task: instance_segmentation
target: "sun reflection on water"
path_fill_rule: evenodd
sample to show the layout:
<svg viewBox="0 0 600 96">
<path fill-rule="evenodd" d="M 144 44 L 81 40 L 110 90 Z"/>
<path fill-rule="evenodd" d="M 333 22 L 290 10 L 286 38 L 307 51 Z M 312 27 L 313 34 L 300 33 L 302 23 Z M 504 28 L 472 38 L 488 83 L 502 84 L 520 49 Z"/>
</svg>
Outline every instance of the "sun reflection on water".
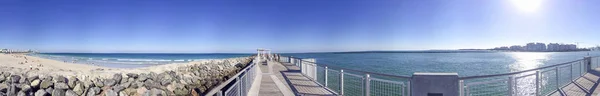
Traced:
<svg viewBox="0 0 600 96">
<path fill-rule="evenodd" d="M 545 61 L 547 61 L 552 53 L 543 52 L 512 52 L 514 53 L 509 53 L 512 58 L 516 60 L 515 61 L 514 63 L 510 65 L 510 71 L 513 72 L 520 71 L 537 68 L 544 64 Z M 535 71 L 530 71 L 532 72 L 527 72 L 520 74 L 515 78 L 516 88 L 515 90 L 517 95 L 522 96 L 536 95 L 535 94 L 535 75 L 523 76 L 526 75 L 531 74 L 535 74 Z"/>
<path fill-rule="evenodd" d="M 515 61 L 514 63 L 510 65 L 511 72 L 519 71 L 537 68 L 541 66 L 544 62 L 548 60 L 549 56 L 553 53 L 543 52 L 511 52 L 513 53 L 509 53 L 512 58 L 516 60 Z"/>
</svg>

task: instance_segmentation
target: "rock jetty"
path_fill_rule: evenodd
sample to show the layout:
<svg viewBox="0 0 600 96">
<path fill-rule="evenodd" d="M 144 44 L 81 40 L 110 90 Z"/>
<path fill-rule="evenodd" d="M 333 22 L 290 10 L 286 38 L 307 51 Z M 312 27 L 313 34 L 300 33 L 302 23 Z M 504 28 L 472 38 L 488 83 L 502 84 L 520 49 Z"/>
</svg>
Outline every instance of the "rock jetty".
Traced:
<svg viewBox="0 0 600 96">
<path fill-rule="evenodd" d="M 253 57 L 243 57 L 241 58 L 219 59 L 209 60 L 202 62 L 191 62 L 188 64 L 172 64 L 161 66 L 153 66 L 148 68 L 130 69 L 121 69 L 126 71 L 101 72 L 102 74 L 111 73 L 111 75 L 102 75 L 84 74 L 74 73 L 77 75 L 66 74 L 44 73 L 36 72 L 36 69 L 12 68 L 8 67 L 0 68 L 0 92 L 0 96 L 98 96 L 96 95 L 105 96 L 189 96 L 202 94 L 215 86 L 228 79 L 250 63 Z M 98 73 L 97 70 L 89 70 Z M 101 69 L 104 71 L 111 71 L 109 70 Z"/>
</svg>

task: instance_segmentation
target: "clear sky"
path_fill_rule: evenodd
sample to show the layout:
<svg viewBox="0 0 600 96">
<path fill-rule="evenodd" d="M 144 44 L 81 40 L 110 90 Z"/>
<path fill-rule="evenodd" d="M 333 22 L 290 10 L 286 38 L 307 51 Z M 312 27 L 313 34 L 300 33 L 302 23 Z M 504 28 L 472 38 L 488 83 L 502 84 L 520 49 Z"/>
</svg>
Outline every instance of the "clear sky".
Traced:
<svg viewBox="0 0 600 96">
<path fill-rule="evenodd" d="M 33 49 L 45 52 L 199 52 L 203 53 L 224 52 L 255 52 L 256 48 L 267 48 L 279 52 L 348 51 L 381 50 L 418 50 L 474 48 L 490 48 L 509 45 L 523 45 L 529 42 L 545 42 L 571 43 L 580 42 L 580 46 L 594 46 L 600 43 L 600 0 L 0 0 L 0 48 L 23 49 Z"/>
</svg>

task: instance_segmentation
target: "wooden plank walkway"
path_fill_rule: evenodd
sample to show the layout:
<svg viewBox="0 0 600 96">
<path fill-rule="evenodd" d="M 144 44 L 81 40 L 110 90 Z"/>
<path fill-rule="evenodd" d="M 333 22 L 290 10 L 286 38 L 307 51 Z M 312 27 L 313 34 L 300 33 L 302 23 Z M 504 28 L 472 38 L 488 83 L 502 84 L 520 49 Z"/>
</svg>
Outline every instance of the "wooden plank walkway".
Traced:
<svg viewBox="0 0 600 96">
<path fill-rule="evenodd" d="M 598 88 L 599 86 L 598 87 L 600 80 L 600 69 L 594 69 L 587 73 L 583 76 L 577 79 L 571 83 L 561 89 L 560 91 L 550 94 L 550 96 L 600 96 L 600 88 Z"/>
<path fill-rule="evenodd" d="M 329 91 L 325 88 L 301 74 L 300 68 L 289 63 L 283 63 L 270 61 L 265 64 L 259 64 L 260 71 L 262 72 L 257 79 L 260 78 L 260 83 L 252 85 L 254 88 L 258 89 L 258 92 L 250 92 L 249 96 L 290 96 L 297 95 L 295 96 L 307 95 L 332 96 L 336 94 Z M 257 85 L 256 87 L 253 86 Z"/>
</svg>

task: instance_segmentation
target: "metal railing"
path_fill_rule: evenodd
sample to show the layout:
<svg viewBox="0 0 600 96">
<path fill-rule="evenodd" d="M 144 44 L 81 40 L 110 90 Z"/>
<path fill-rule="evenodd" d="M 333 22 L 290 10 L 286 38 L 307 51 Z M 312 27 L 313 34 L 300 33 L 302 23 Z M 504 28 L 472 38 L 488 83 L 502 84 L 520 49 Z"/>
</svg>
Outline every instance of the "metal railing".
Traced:
<svg viewBox="0 0 600 96">
<path fill-rule="evenodd" d="M 478 96 L 503 95 L 507 96 L 540 95 L 545 95 L 554 94 L 561 91 L 563 87 L 564 87 L 573 82 L 584 75 L 587 71 L 589 69 L 597 68 L 600 64 L 599 59 L 600 57 L 585 57 L 585 58 L 569 62 L 543 67 L 510 73 L 478 76 L 460 77 L 459 86 L 460 84 L 460 96 Z"/>
<path fill-rule="evenodd" d="M 259 58 L 255 58 L 250 64 L 235 75 L 230 78 L 226 81 L 213 88 L 206 93 L 205 96 L 247 96 L 250 89 L 254 81 L 257 74 L 257 70 L 258 70 L 255 63 L 257 63 L 260 61 L 256 60 Z"/>
<path fill-rule="evenodd" d="M 364 71 L 348 69 L 341 68 L 328 66 L 321 64 L 316 63 L 316 59 L 305 59 L 293 57 L 282 57 L 278 57 L 280 62 L 287 62 L 295 65 L 300 67 L 301 73 L 310 79 L 321 84 L 321 85 L 334 92 L 338 95 L 353 96 L 371 96 L 369 95 L 378 96 L 410 96 L 410 77 L 406 76 L 400 76 L 385 74 L 368 72 Z"/>
<path fill-rule="evenodd" d="M 560 91 L 564 87 L 585 75 L 589 69 L 594 69 L 600 67 L 600 56 L 590 57 L 569 62 L 558 64 L 532 69 L 515 72 L 500 74 L 476 76 L 459 77 L 459 95 L 464 96 L 495 96 L 502 95 L 507 96 L 538 95 L 546 95 L 553 94 Z M 333 67 L 316 63 L 316 59 L 305 59 L 293 57 L 282 57 L 278 57 L 280 62 L 287 62 L 295 65 L 301 68 L 302 74 L 314 81 L 319 83 L 332 91 L 337 92 L 337 95 L 358 96 L 410 96 L 410 83 L 411 76 L 400 76 L 385 74 Z"/>
</svg>

